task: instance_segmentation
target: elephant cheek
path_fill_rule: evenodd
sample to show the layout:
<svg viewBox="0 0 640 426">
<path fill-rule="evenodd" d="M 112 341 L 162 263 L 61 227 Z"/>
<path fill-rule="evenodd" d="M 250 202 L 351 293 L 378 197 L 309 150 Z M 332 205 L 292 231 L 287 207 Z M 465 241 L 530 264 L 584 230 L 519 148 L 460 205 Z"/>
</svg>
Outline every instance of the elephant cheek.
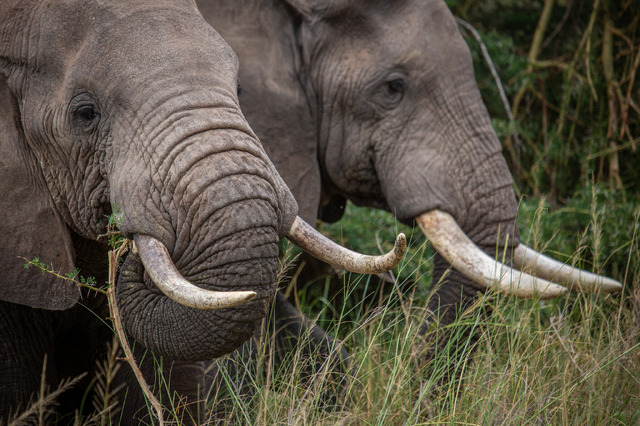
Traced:
<svg viewBox="0 0 640 426">
<path fill-rule="evenodd" d="M 150 280 L 138 256 L 130 253 L 123 263 L 116 286 L 116 301 L 120 309 L 123 325 L 132 337 L 154 353 L 174 360 L 197 361 L 216 358 L 232 351 L 253 335 L 255 329 L 264 316 L 275 292 L 274 288 L 258 292 L 257 298 L 236 308 L 204 311 L 186 307 L 173 301 L 160 292 Z M 261 266 L 271 272 L 264 271 L 261 275 L 275 276 L 276 262 L 266 262 Z"/>
</svg>

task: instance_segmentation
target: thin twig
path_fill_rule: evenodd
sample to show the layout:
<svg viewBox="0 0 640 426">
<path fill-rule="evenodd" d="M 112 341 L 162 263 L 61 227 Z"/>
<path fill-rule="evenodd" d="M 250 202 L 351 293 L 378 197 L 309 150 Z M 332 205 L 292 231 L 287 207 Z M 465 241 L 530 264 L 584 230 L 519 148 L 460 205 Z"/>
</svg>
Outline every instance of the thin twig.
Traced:
<svg viewBox="0 0 640 426">
<path fill-rule="evenodd" d="M 108 231 L 108 232 L 101 234 L 100 233 L 97 237 L 98 239 L 107 237 L 112 236 L 119 236 L 123 234 L 119 231 Z"/>
<path fill-rule="evenodd" d="M 525 70 L 525 74 L 531 74 L 533 71 L 533 64 L 537 62 L 542 46 L 544 35 L 547 29 L 548 25 L 555 2 L 555 0 L 545 0 L 542 12 L 537 25 L 530 48 L 528 56 L 528 64 Z M 517 117 L 518 110 L 525 93 L 529 88 L 529 84 L 527 83 L 522 85 L 515 95 L 513 100 L 512 111 L 513 115 Z"/>
<path fill-rule="evenodd" d="M 624 107 L 622 111 L 622 118 L 624 124 L 628 123 L 629 108 L 632 104 L 633 106 L 631 97 L 632 89 L 635 82 L 636 73 L 640 65 L 640 49 L 639 49 L 635 56 L 635 59 L 632 66 L 629 78 L 629 83 L 626 94 L 625 99 Z M 634 139 L 630 131 L 629 133 L 627 124 L 627 133 L 630 140 Z M 637 148 L 633 142 L 632 146 L 633 152 Z M 633 56 L 633 50 L 632 53 Z"/>
<path fill-rule="evenodd" d="M 52 275 L 58 278 L 74 284 L 80 288 L 87 288 L 102 294 L 106 294 L 106 290 L 97 287 L 92 283 L 87 280 L 87 282 L 78 281 L 76 278 L 79 276 L 77 270 L 71 274 L 63 275 L 53 269 L 53 265 L 46 265 L 37 259 L 30 260 L 24 257 L 20 256 L 18 257 L 25 261 L 25 268 L 27 267 L 34 266 L 41 270 L 43 273 L 47 273 Z M 79 277 L 83 280 L 85 278 Z"/>
<path fill-rule="evenodd" d="M 516 149 L 519 151 L 523 145 L 515 129 L 515 121 L 514 116 L 500 77 L 490 56 L 488 50 L 479 33 L 471 24 L 460 18 L 456 17 L 456 22 L 461 26 L 468 30 L 476 40 L 480 46 L 483 57 L 492 75 L 497 87 L 510 124 L 510 134 L 507 136 L 513 136 L 516 143 Z"/>
<path fill-rule="evenodd" d="M 569 70 L 571 65 L 567 63 L 557 60 L 538 60 L 531 65 L 537 69 L 556 68 L 564 72 Z M 575 70 L 572 70 L 574 77 L 582 84 L 586 83 L 587 79 Z"/>
<path fill-rule="evenodd" d="M 118 249 L 109 251 L 108 255 L 109 259 L 109 286 L 107 292 L 108 301 L 110 312 L 110 318 L 116 331 L 121 346 L 125 353 L 127 361 L 131 367 L 138 382 L 143 392 L 155 410 L 160 426 L 164 425 L 161 404 L 153 394 L 145 379 L 136 363 L 131 349 L 128 344 L 117 305 L 115 295 L 115 285 L 114 285 L 117 268 L 118 259 L 128 248 L 128 244 L 124 244 Z"/>
<path fill-rule="evenodd" d="M 570 12 L 572 8 L 573 0 L 567 1 L 565 12 L 559 23 L 556 27 L 546 39 L 541 48 L 547 47 L 550 43 L 560 32 L 567 20 L 570 15 Z"/>
<path fill-rule="evenodd" d="M 592 83 L 589 58 L 590 46 L 590 40 L 592 36 L 595 22 L 598 15 L 600 0 L 594 0 L 593 9 L 586 29 L 579 43 L 569 67 L 565 74 L 564 79 L 565 85 L 570 82 L 574 75 L 577 75 L 577 64 L 582 54 L 585 58 L 586 70 L 586 77 L 593 99 L 597 100 L 598 98 Z M 558 125 L 556 134 L 563 134 L 564 126 L 571 95 L 571 90 L 565 90 L 562 95 L 561 106 L 559 116 L 557 120 Z"/>
<path fill-rule="evenodd" d="M 609 111 L 609 117 L 606 137 L 613 152 L 609 155 L 609 177 L 611 185 L 615 187 L 616 190 L 621 191 L 623 187 L 623 183 L 620 174 L 619 158 L 616 149 L 618 145 L 615 140 L 618 126 L 620 122 L 619 109 L 622 110 L 623 106 L 623 100 L 617 99 L 616 94 L 619 84 L 615 79 L 613 53 L 613 25 L 610 20 L 609 16 L 605 13 L 604 22 L 604 31 L 602 43 L 602 52 L 603 72 L 607 89 L 607 95 Z"/>
</svg>

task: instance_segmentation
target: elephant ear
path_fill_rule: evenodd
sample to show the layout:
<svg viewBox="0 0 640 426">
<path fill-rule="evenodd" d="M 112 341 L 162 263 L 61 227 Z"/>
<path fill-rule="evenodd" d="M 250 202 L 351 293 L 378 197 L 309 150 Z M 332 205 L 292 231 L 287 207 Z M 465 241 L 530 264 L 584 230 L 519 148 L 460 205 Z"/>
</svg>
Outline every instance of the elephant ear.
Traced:
<svg viewBox="0 0 640 426">
<path fill-rule="evenodd" d="M 2 267 L 2 276 L 0 280 L 0 300 L 21 304 L 36 308 L 59 310 L 70 308 L 78 299 L 80 294 L 77 286 L 48 273 L 44 273 L 35 267 L 25 268 L 25 260 L 37 258 L 57 272 L 64 274 L 74 270 L 74 253 L 69 230 L 54 209 L 52 201 L 42 177 L 38 170 L 36 159 L 26 145 L 22 129 L 18 105 L 8 86 L 4 77 L 0 75 L 0 233 L 2 240 L 0 247 L 0 263 Z"/>
</svg>

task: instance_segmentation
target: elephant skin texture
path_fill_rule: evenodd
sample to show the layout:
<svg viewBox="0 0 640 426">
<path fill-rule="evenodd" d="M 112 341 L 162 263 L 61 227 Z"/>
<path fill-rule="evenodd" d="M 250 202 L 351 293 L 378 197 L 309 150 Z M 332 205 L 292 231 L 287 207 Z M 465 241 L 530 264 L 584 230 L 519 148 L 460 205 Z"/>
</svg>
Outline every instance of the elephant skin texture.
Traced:
<svg viewBox="0 0 640 426">
<path fill-rule="evenodd" d="M 196 0 L 204 17 L 236 51 L 240 60 L 241 104 L 243 112 L 298 202 L 301 217 L 311 224 L 318 219 L 331 222 L 340 219 L 347 199 L 355 204 L 388 210 L 408 225 L 425 213 L 439 210 L 453 217 L 464 233 L 492 259 L 505 253 L 509 265 L 511 252 L 520 242 L 517 226 L 517 203 L 511 176 L 475 80 L 471 55 L 451 13 L 443 0 L 354 1 L 286 0 Z M 432 283 L 439 283 L 427 305 L 430 314 L 420 330 L 424 335 L 432 323 L 451 324 L 461 310 L 470 305 L 486 288 L 456 270 L 439 254 L 435 255 Z M 427 351 L 426 360 L 434 353 Z"/>
<path fill-rule="evenodd" d="M 199 288 L 217 291 L 253 290 L 255 299 L 232 308 L 205 311 L 186 307 L 165 296 L 152 282 L 136 253 L 127 255 L 115 285 L 118 307 L 144 374 L 154 389 L 164 389 L 164 404 L 174 391 L 191 410 L 183 413 L 183 423 L 198 423 L 203 412 L 204 361 L 231 352 L 252 336 L 274 300 L 279 240 L 286 235 L 297 214 L 298 205 L 242 114 L 238 100 L 238 61 L 234 52 L 200 14 L 193 2 L 186 0 L 120 0 L 106 1 L 52 0 L 4 0 L 0 8 L 0 220 L 2 275 L 0 279 L 0 423 L 24 409 L 39 392 L 46 359 L 46 386 L 53 391 L 62 380 L 89 373 L 73 390 L 64 393 L 49 420 L 71 421 L 95 372 L 96 362 L 107 358 L 105 348 L 114 335 L 103 320 L 109 316 L 105 297 L 34 269 L 24 269 L 25 259 L 37 258 L 64 275 L 78 268 L 83 276 L 94 276 L 100 286 L 107 281 L 108 267 L 105 238 L 109 215 L 118 213 L 120 230 L 125 237 L 150 236 L 165 246 L 179 273 Z M 117 416 L 135 424 L 150 413 L 128 366 L 121 366 L 117 381 L 126 383 L 126 404 Z M 169 392 L 155 373 L 154 362 L 162 361 Z M 125 390 L 114 396 L 123 404 Z"/>
</svg>

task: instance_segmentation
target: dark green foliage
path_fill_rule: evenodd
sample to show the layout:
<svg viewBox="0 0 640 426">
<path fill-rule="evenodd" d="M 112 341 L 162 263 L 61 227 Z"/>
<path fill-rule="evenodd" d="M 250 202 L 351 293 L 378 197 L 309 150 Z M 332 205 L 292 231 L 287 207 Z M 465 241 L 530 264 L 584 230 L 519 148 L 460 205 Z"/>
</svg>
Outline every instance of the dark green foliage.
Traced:
<svg viewBox="0 0 640 426">
<path fill-rule="evenodd" d="M 574 0 L 541 2 L 536 0 L 497 0 L 476 2 L 464 1 L 448 1 L 454 14 L 470 22 L 481 34 L 502 81 L 515 115 L 515 126 L 510 123 L 496 86 L 476 41 L 470 37 L 466 38 L 473 54 L 478 83 L 499 135 L 504 144 L 506 157 L 523 193 L 550 195 L 554 203 L 563 204 L 580 193 L 593 182 L 607 183 L 612 190 L 623 194 L 623 199 L 637 199 L 640 194 L 640 173 L 636 165 L 640 162 L 640 122 L 638 71 L 640 50 L 640 3 L 632 1 L 592 1 Z M 549 22 L 540 27 L 541 41 L 531 63 L 532 47 L 544 4 L 552 4 Z M 514 126 L 521 141 L 520 145 L 509 136 Z"/>
</svg>

